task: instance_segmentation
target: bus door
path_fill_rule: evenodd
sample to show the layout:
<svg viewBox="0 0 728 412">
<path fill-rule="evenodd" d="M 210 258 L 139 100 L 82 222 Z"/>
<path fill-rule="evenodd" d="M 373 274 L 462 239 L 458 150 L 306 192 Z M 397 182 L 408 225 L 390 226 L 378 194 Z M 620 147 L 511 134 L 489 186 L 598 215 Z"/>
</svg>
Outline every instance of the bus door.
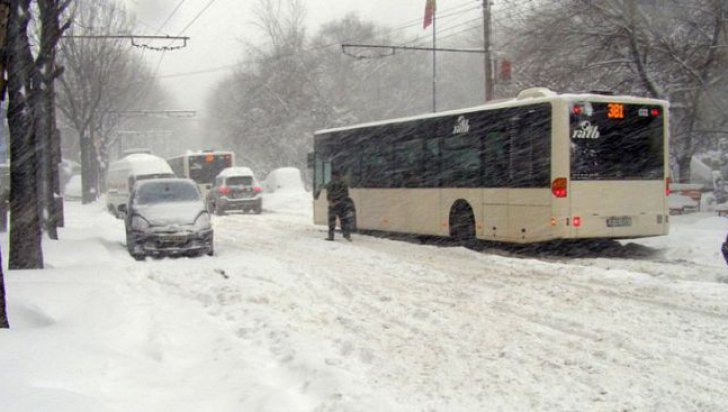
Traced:
<svg viewBox="0 0 728 412">
<path fill-rule="evenodd" d="M 314 193 L 315 197 L 314 202 L 314 223 L 325 225 L 328 221 L 328 203 L 326 199 L 325 186 L 331 179 L 331 160 L 323 160 L 320 153 L 315 153 L 313 166 L 314 170 Z"/>
<path fill-rule="evenodd" d="M 486 131 L 484 135 L 484 165 L 483 218 L 484 225 L 483 238 L 491 240 L 505 240 L 509 238 L 509 200 L 508 195 L 510 159 L 510 139 L 505 130 L 497 127 Z"/>
<path fill-rule="evenodd" d="M 440 220 L 439 215 L 440 191 L 436 188 L 429 187 L 435 182 L 431 179 L 439 174 L 439 165 L 436 161 L 439 151 L 436 139 L 412 139 L 394 144 L 394 160 L 392 172 L 393 196 L 392 200 L 397 207 L 391 209 L 392 221 L 397 227 L 392 227 L 393 230 L 423 234 L 436 234 Z M 432 168 L 438 168 L 435 173 Z"/>
</svg>

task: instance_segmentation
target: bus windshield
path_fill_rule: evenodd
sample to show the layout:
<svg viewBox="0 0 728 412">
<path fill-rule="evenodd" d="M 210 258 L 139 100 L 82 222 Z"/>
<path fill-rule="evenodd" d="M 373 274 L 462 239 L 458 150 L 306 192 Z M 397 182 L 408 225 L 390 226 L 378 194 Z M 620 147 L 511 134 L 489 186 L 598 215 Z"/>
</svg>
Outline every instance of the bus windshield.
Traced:
<svg viewBox="0 0 728 412">
<path fill-rule="evenodd" d="M 662 106 L 618 103 L 575 102 L 572 106 L 570 123 L 571 147 L 571 180 L 655 180 L 664 178 L 664 115 Z"/>
</svg>

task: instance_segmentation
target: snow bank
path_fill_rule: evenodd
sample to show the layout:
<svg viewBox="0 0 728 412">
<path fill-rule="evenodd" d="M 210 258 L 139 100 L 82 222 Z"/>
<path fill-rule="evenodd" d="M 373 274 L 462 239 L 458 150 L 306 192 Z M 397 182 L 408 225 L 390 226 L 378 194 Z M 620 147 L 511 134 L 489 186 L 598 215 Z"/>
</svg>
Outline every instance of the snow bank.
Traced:
<svg viewBox="0 0 728 412">
<path fill-rule="evenodd" d="M 304 190 L 304 186 L 300 171 L 299 169 L 292 167 L 285 167 L 283 168 L 279 168 L 274 170 L 269 173 L 265 180 L 264 187 L 267 192 L 271 193 L 283 191 L 299 191 Z"/>
</svg>

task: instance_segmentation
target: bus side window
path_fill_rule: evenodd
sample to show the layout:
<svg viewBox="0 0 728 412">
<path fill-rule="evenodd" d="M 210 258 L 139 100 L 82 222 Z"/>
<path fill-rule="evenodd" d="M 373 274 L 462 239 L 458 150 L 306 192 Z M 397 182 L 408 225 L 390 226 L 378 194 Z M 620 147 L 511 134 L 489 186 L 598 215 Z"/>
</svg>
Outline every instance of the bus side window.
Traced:
<svg viewBox="0 0 728 412">
<path fill-rule="evenodd" d="M 324 162 L 323 163 L 323 185 L 328 184 L 331 180 L 332 167 L 330 161 L 326 161 Z"/>
<path fill-rule="evenodd" d="M 475 134 L 444 138 L 442 150 L 442 182 L 444 186 L 451 187 L 479 187 L 481 184 L 481 169 L 482 165 L 481 152 L 481 140 L 479 135 Z"/>
<path fill-rule="evenodd" d="M 498 129 L 486 132 L 485 137 L 485 176 L 484 187 L 507 187 L 510 181 L 509 174 L 510 142 L 504 130 Z"/>
<path fill-rule="evenodd" d="M 511 142 L 510 171 L 511 184 L 514 187 L 548 187 L 550 178 L 550 147 L 549 143 L 550 129 L 550 116 L 544 109 L 521 109 L 521 112 L 512 118 L 509 131 Z"/>
<path fill-rule="evenodd" d="M 378 188 L 391 187 L 392 183 L 392 176 L 390 166 L 390 160 L 391 150 L 387 150 L 387 147 L 370 147 L 363 150 L 361 166 L 362 170 L 361 181 L 361 187 Z"/>
<path fill-rule="evenodd" d="M 410 187 L 408 188 L 420 187 L 421 183 L 421 174 L 423 151 L 423 142 L 419 139 L 409 141 L 395 144 L 394 147 L 394 161 L 392 169 L 394 187 Z"/>
<path fill-rule="evenodd" d="M 322 159 L 320 154 L 316 152 L 315 156 L 314 169 L 314 192 L 319 193 L 323 188 L 330 178 L 331 164 L 330 162 L 326 162 Z"/>
<path fill-rule="evenodd" d="M 424 170 L 422 177 L 422 187 L 428 187 L 433 188 L 440 187 L 440 164 L 441 160 L 440 141 L 439 139 L 427 139 L 425 142 L 425 149 L 423 154 Z"/>
</svg>

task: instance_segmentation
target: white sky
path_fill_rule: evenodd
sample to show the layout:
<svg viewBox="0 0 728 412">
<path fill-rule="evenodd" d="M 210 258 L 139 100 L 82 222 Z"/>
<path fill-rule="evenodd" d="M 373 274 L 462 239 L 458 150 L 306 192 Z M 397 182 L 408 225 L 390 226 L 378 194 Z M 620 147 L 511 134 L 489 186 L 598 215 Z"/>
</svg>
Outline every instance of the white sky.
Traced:
<svg viewBox="0 0 728 412">
<path fill-rule="evenodd" d="M 163 77 L 163 84 L 178 100 L 179 108 L 201 109 L 207 93 L 228 70 L 224 68 L 241 60 L 244 41 L 252 41 L 259 33 L 252 23 L 253 17 L 251 10 L 257 0 L 215 0 L 212 4 L 184 34 L 192 38 L 187 48 L 165 53 L 160 65 L 161 52 L 144 51 L 152 68 L 159 67 L 158 75 Z M 421 27 L 426 0 L 301 0 L 308 12 L 309 34 L 314 34 L 322 23 L 338 19 L 351 12 L 357 12 L 362 19 L 391 27 L 410 27 L 404 31 L 412 36 L 429 35 L 430 31 L 423 31 Z M 154 34 L 182 0 L 126 0 L 131 10 L 135 12 L 138 22 L 137 32 Z M 457 29 L 457 22 L 471 22 L 479 17 L 481 0 L 439 0 L 438 5 L 439 11 L 444 17 L 447 12 L 458 13 L 448 17 L 448 23 Z M 186 0 L 162 30 L 163 34 L 178 35 L 211 0 Z M 204 74 L 168 77 L 175 74 L 202 71 L 216 68 L 221 69 Z M 447 28 L 443 19 L 443 28 Z"/>
</svg>

